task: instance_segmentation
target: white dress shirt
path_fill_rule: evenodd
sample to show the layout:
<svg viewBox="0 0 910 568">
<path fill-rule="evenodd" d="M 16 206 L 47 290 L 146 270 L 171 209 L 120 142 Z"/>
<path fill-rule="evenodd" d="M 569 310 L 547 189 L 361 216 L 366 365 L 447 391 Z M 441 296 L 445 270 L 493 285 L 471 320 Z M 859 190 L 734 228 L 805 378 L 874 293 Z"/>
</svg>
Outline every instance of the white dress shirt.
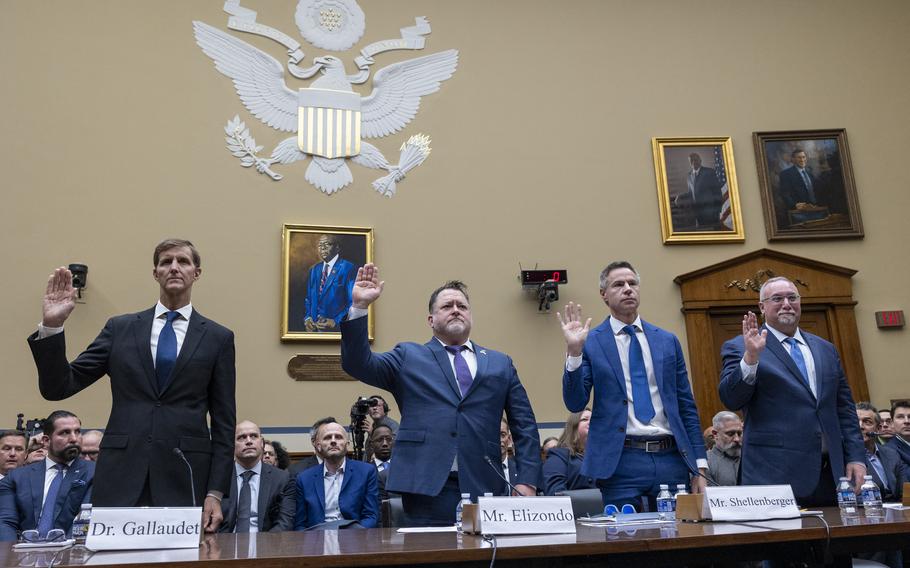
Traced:
<svg viewBox="0 0 910 568">
<path fill-rule="evenodd" d="M 346 457 L 334 474 L 329 472 L 327 467 L 323 463 L 325 504 L 324 508 L 325 512 L 325 521 L 333 521 L 343 519 L 339 504 L 340 492 L 344 477 L 344 468 L 346 464 Z"/>
<path fill-rule="evenodd" d="M 254 533 L 258 532 L 258 497 L 260 485 L 262 466 L 261 459 L 254 467 L 249 469 L 249 471 L 254 471 L 254 475 L 250 477 L 249 483 L 251 500 L 250 513 L 250 533 Z M 240 492 L 243 482 L 242 474 L 248 470 L 236 462 L 235 463 L 235 469 L 236 491 L 235 505 L 239 505 L 239 498 Z M 238 511 L 239 507 L 235 507 L 235 511 Z"/>
<path fill-rule="evenodd" d="M 812 394 L 817 397 L 817 376 L 813 356 L 805 340 L 797 327 L 793 337 L 798 342 L 798 346 L 803 357 L 807 371 L 809 384 Z M 758 364 L 748 365 L 743 358 L 740 362 L 740 367 L 743 381 L 751 385 L 755 383 Z M 790 344 L 784 341 L 790 337 L 767 324 L 764 325 L 770 330 L 772 335 L 792 357 Z"/>
<path fill-rule="evenodd" d="M 159 301 L 156 305 L 152 326 L 150 343 L 153 362 L 156 361 L 158 341 L 159 336 L 166 322 L 166 315 L 170 310 Z M 177 345 L 177 353 L 178 357 L 188 329 L 188 323 L 192 313 L 192 305 L 191 303 L 176 310 L 180 315 L 173 320 L 172 325 L 176 337 Z"/>
</svg>

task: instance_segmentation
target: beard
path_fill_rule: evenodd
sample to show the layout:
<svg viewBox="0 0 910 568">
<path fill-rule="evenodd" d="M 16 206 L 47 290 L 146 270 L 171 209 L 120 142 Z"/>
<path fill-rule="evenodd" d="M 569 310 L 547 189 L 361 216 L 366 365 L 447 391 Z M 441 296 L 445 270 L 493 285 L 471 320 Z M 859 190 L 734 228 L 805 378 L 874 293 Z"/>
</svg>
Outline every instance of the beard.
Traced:
<svg viewBox="0 0 910 568">
<path fill-rule="evenodd" d="M 736 459 L 741 457 L 741 452 L 742 448 L 741 445 L 732 445 L 726 448 L 722 448 L 718 446 L 718 449 L 728 457 Z"/>
<path fill-rule="evenodd" d="M 81 452 L 80 446 L 76 445 L 70 445 L 65 448 L 60 454 L 60 456 L 65 462 L 69 462 L 79 456 Z"/>
</svg>

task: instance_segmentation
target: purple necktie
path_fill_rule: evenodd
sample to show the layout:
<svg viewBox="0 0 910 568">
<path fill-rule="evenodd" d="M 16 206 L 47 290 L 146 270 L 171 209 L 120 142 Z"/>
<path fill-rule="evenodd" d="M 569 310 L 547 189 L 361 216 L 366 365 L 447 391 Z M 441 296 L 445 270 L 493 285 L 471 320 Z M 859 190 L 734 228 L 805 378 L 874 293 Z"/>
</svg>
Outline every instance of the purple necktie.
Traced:
<svg viewBox="0 0 910 568">
<path fill-rule="evenodd" d="M 470 369 L 464 357 L 462 356 L 461 351 L 468 348 L 463 345 L 461 346 L 445 346 L 445 349 L 454 356 L 454 365 L 456 378 L 463 398 L 466 395 L 473 381 Z"/>
</svg>

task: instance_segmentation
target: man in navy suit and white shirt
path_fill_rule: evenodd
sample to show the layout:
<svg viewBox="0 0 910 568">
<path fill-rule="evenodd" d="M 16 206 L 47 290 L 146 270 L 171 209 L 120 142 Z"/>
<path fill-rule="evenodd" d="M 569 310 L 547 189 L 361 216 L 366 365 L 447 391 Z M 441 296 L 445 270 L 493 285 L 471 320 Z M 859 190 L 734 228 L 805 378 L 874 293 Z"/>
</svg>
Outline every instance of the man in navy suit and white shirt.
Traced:
<svg viewBox="0 0 910 568">
<path fill-rule="evenodd" d="M 371 353 L 367 332 L 366 310 L 381 294 L 383 286 L 375 266 L 368 263 L 358 271 L 353 293 L 353 304 L 347 319 L 341 324 L 342 340 L 341 356 L 343 369 L 358 380 L 393 393 L 401 413 L 401 424 L 396 436 L 395 452 L 386 489 L 401 494 L 406 525 L 452 525 L 460 493 L 469 493 L 473 499 L 487 491 L 502 494 L 504 486 L 500 469 L 499 424 L 504 411 L 514 440 L 519 476 L 516 486 L 523 495 L 535 495 L 541 467 L 537 425 L 530 403 L 510 357 L 502 353 L 481 347 L 469 339 L 472 326 L 471 309 L 464 283 L 449 281 L 430 294 L 427 321 L 434 335 L 426 344 L 400 343 L 391 351 L 379 354 Z"/>
<path fill-rule="evenodd" d="M 600 275 L 600 293 L 612 315 L 592 331 L 590 318 L 582 322 L 581 306 L 570 302 L 564 315 L 558 314 L 567 346 L 563 385 L 564 402 L 571 412 L 580 412 L 587 406 L 593 388 L 594 401 L 586 449 L 581 474 L 597 479 L 605 504 L 642 506 L 642 499 L 647 498 L 652 511 L 660 484 L 691 484 L 692 492 L 702 492 L 707 463 L 702 432 L 679 341 L 674 335 L 642 320 L 639 315 L 639 276 L 630 263 L 618 261 L 609 264 Z"/>
<path fill-rule="evenodd" d="M 83 502 L 89 500 L 94 472 L 94 462 L 80 459 L 81 421 L 68 411 L 55 411 L 44 421 L 43 428 L 48 454 L 45 459 L 13 470 L 0 483 L 0 541 L 15 541 L 20 532 L 36 529 L 42 539 L 51 529 L 59 529 L 68 532 Z"/>
<path fill-rule="evenodd" d="M 741 335 L 725 343 L 722 348 L 723 367 L 719 389 L 720 398 L 729 409 L 744 412 L 744 429 L 740 479 L 744 485 L 790 484 L 798 503 L 804 507 L 827 506 L 836 504 L 836 484 L 839 477 L 846 475 L 859 492 L 866 471 L 864 450 L 853 398 L 836 350 L 832 344 L 799 328 L 801 312 L 800 296 L 794 283 L 783 276 L 768 279 L 761 287 L 759 306 L 766 325 L 759 327 L 755 313 L 749 312 L 744 316 Z"/>
</svg>

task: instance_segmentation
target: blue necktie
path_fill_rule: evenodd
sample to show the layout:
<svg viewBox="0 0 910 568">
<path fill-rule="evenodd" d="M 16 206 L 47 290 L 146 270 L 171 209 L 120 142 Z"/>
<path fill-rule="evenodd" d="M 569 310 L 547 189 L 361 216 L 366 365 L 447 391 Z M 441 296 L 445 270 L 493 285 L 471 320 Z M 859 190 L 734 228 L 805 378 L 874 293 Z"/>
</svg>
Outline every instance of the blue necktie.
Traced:
<svg viewBox="0 0 910 568">
<path fill-rule="evenodd" d="M 793 337 L 785 338 L 785 342 L 790 346 L 790 355 L 803 377 L 807 386 L 811 386 L 809 382 L 808 372 L 804 358 L 800 348 L 799 347 L 799 342 Z"/>
<path fill-rule="evenodd" d="M 867 452 L 867 460 L 872 467 L 872 472 L 878 479 L 878 483 L 883 489 L 888 490 L 887 479 L 881 462 L 876 454 Z"/>
<path fill-rule="evenodd" d="M 173 322 L 180 314 L 175 311 L 168 311 L 166 315 L 167 320 L 159 335 L 158 340 L 156 356 L 156 373 L 159 393 L 163 391 L 167 384 L 177 359 L 177 341 L 173 326 Z"/>
<path fill-rule="evenodd" d="M 468 347 L 463 346 L 445 346 L 446 350 L 454 355 L 454 365 L 456 378 L 463 398 L 466 395 L 473 381 L 469 366 L 460 352 Z"/>
<path fill-rule="evenodd" d="M 648 425 L 655 415 L 655 411 L 651 399 L 647 375 L 641 346 L 637 338 L 635 327 L 627 324 L 622 330 L 630 336 L 629 359 L 629 368 L 632 387 L 633 406 L 635 417 L 643 424 Z"/>
<path fill-rule="evenodd" d="M 48 489 L 37 528 L 40 537 L 45 537 L 50 530 L 54 527 L 54 514 L 57 497 L 64 475 L 64 465 L 57 463 L 54 467 L 57 471 Z"/>
</svg>

